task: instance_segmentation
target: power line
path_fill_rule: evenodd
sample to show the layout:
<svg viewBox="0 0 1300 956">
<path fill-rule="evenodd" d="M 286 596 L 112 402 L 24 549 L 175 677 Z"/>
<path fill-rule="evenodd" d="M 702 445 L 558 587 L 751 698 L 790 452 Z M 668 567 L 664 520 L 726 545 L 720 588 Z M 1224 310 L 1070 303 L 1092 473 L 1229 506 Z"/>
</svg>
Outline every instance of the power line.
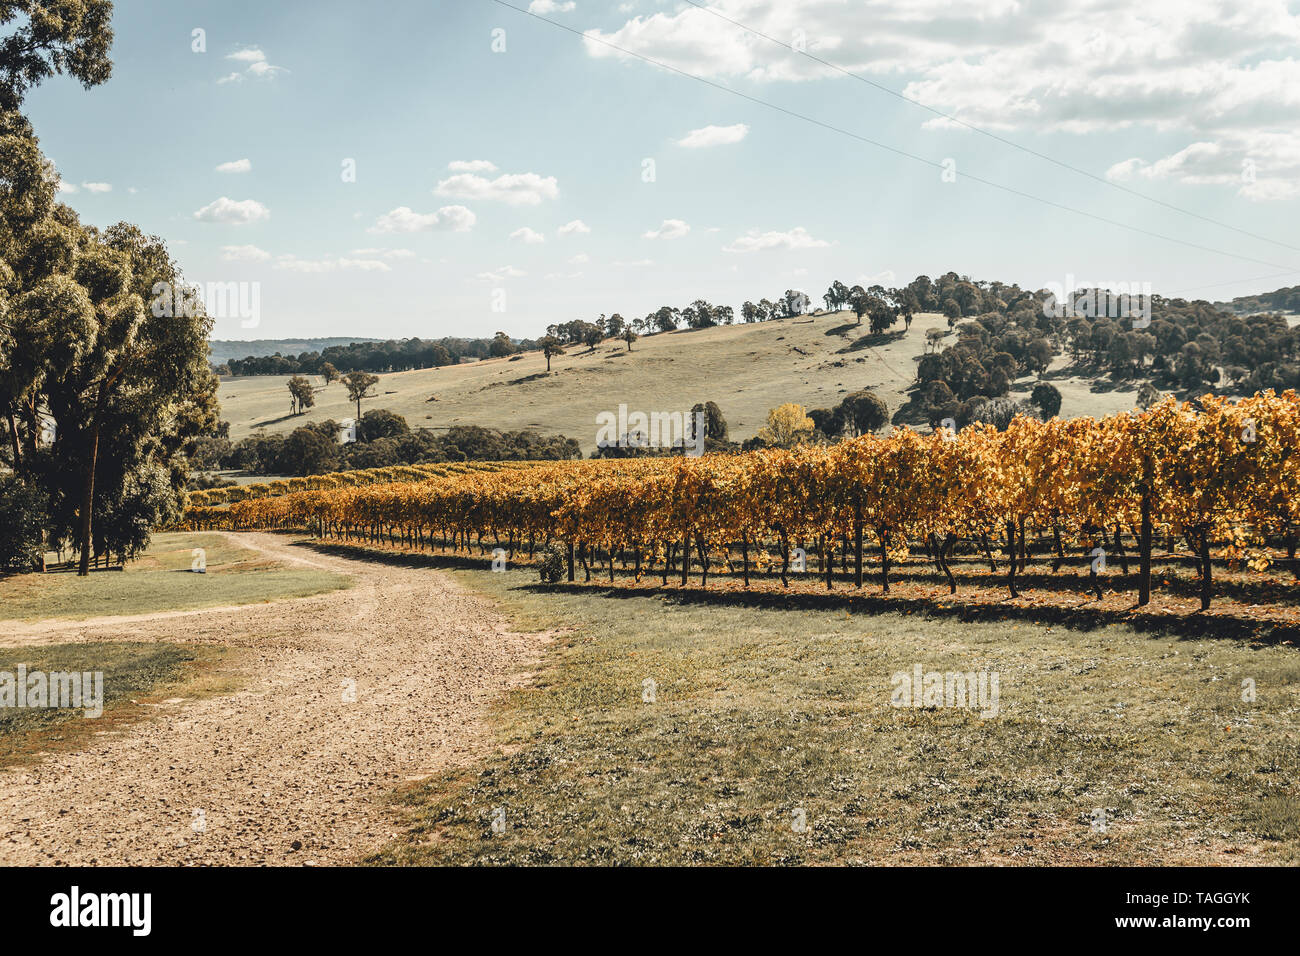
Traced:
<svg viewBox="0 0 1300 956">
<path fill-rule="evenodd" d="M 1298 251 L 1300 247 L 1245 230 L 1230 224 L 1178 206 L 1119 184 L 1062 160 L 1024 145 L 937 109 L 894 89 L 793 46 L 729 17 L 695 0 L 684 0 L 692 6 L 791 52 L 801 55 L 839 73 L 857 80 L 960 126 L 1122 192 L 1180 213 L 1261 241 Z"/>
<path fill-rule="evenodd" d="M 503 0 L 492 0 L 492 2 L 563 30 L 590 42 L 599 43 L 624 54 L 783 114 L 896 154 L 939 170 L 945 169 L 943 164 L 770 102 L 670 65 L 651 57 L 624 48 L 602 38 L 588 35 L 567 25 L 532 12 Z M 1084 217 L 1150 237 L 1206 252 L 1283 270 L 1293 271 L 1291 265 L 1279 263 L 1218 249 L 1159 233 L 1040 197 L 1006 185 L 968 173 L 961 173 L 963 178 Z"/>
</svg>

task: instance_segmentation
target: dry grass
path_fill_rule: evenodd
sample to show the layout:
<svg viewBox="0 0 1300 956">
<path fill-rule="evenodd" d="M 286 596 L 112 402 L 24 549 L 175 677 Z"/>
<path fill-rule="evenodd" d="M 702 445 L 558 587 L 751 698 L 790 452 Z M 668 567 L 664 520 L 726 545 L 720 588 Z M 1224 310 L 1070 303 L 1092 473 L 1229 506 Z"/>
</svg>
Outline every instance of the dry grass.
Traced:
<svg viewBox="0 0 1300 956">
<path fill-rule="evenodd" d="M 310 595 L 348 586 L 348 577 L 311 568 L 280 565 L 253 551 L 232 546 L 223 535 L 214 533 L 156 534 L 148 551 L 121 571 L 96 571 L 84 579 L 68 572 L 18 575 L 0 578 L 0 620 L 79 619 L 256 603 Z M 204 548 L 207 570 L 203 575 L 190 572 L 193 548 Z"/>
<path fill-rule="evenodd" d="M 638 340 L 629 354 L 625 345 L 610 339 L 593 352 L 581 345 L 554 359 L 550 376 L 540 352 L 527 353 L 517 360 L 500 359 L 385 375 L 362 408 L 387 408 L 404 416 L 413 428 L 474 424 L 506 430 L 530 429 L 577 438 L 585 455 L 595 448 L 597 414 L 626 403 L 631 410 L 685 411 L 698 402 L 713 400 L 720 405 L 736 441 L 752 437 L 765 422 L 768 410 L 791 400 L 811 408 L 835 406 L 848 392 L 874 388 L 896 414 L 907 402 L 928 329 L 948 327 L 943 316 L 919 314 L 906 334 L 899 329 L 877 340 L 847 312 L 655 335 Z M 303 416 L 287 417 L 287 376 L 223 378 L 219 398 L 234 439 L 245 437 L 259 427 L 282 433 L 314 420 L 352 418 L 356 413 L 340 383 L 316 392 L 316 407 Z M 1060 359 L 1049 376 L 1063 394 L 1062 416 L 1101 415 L 1134 407 L 1136 389 L 1093 391 L 1090 382 L 1065 374 Z M 1025 378 L 1017 389 L 1027 395 L 1033 379 Z"/>
<path fill-rule="evenodd" d="M 794 863 L 945 864 L 1294 864 L 1300 861 L 1300 804 L 1290 791 L 1300 767 L 1300 661 L 1294 648 L 1137 633 L 1122 624 L 1078 630 L 1014 621 L 967 621 L 903 613 L 852 614 L 845 611 L 697 604 L 662 594 L 540 588 L 528 572 L 456 571 L 462 581 L 495 597 L 523 629 L 559 628 L 563 631 L 531 685 L 512 693 L 496 714 L 497 754 L 471 771 L 433 778 L 400 795 L 409 831 L 370 862 L 393 864 L 597 863 L 602 864 Z M 899 709 L 890 705 L 891 675 L 917 664 L 927 671 L 997 671 L 1001 681 L 1000 713 L 991 720 L 958 708 Z M 1254 680 L 1257 700 L 1243 702 L 1242 681 Z M 646 679 L 656 681 L 655 703 L 642 701 Z M 496 809 L 504 813 L 504 833 L 492 832 Z M 1107 814 L 1104 833 L 1092 825 L 1097 810 Z M 807 830 L 795 832 L 796 811 L 803 811 Z"/>
<path fill-rule="evenodd" d="M 28 672 L 103 672 L 103 712 L 99 717 L 86 718 L 84 709 L 0 709 L 0 768 L 32 762 L 52 752 L 66 752 L 81 749 L 95 736 L 110 733 L 150 716 L 162 700 L 191 699 L 233 693 L 239 684 L 231 668 L 236 656 L 226 648 L 131 642 L 96 642 L 17 648 L 0 647 L 0 671 L 15 673 L 18 664 L 25 664 Z"/>
</svg>

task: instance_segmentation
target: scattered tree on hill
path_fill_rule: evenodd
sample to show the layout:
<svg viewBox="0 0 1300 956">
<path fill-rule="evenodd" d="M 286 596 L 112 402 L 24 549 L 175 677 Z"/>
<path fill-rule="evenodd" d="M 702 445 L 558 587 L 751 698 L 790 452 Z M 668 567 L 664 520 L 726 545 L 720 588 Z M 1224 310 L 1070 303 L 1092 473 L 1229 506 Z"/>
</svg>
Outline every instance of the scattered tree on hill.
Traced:
<svg viewBox="0 0 1300 956">
<path fill-rule="evenodd" d="M 342 381 L 347 391 L 349 400 L 356 404 L 356 418 L 359 422 L 362 416 L 361 409 L 362 398 L 373 397 L 368 391 L 379 382 L 379 377 L 370 373 L 359 371 L 353 371 L 342 376 Z"/>
<path fill-rule="evenodd" d="M 854 313 L 856 318 L 856 324 L 860 325 L 863 317 L 870 311 L 872 304 L 872 297 L 860 285 L 856 285 L 850 290 L 847 304 Z"/>
<path fill-rule="evenodd" d="M 315 405 L 312 385 L 308 379 L 299 375 L 295 375 L 288 380 L 288 387 L 291 397 L 291 415 L 303 414 L 308 409 Z"/>
<path fill-rule="evenodd" d="M 493 357 L 505 357 L 516 353 L 516 347 L 506 332 L 498 331 L 495 335 L 489 347 L 489 355 Z"/>
<path fill-rule="evenodd" d="M 621 338 L 627 345 L 629 353 L 632 350 L 632 343 L 637 340 L 638 336 L 631 328 L 626 328 L 623 332 Z"/>
<path fill-rule="evenodd" d="M 541 349 L 546 362 L 546 372 L 551 372 L 551 358 L 564 354 L 564 347 L 554 335 L 549 335 L 541 340 Z"/>
</svg>

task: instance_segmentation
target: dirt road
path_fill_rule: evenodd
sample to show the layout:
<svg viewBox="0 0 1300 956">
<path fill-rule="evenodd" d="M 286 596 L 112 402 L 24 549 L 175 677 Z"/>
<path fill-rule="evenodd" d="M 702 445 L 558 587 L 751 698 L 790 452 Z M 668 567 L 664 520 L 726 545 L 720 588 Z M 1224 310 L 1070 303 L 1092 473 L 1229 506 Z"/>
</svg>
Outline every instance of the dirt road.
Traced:
<svg viewBox="0 0 1300 956">
<path fill-rule="evenodd" d="M 87 750 L 45 757 L 37 766 L 0 771 L 0 864 L 329 864 L 350 862 L 383 844 L 394 832 L 394 816 L 381 799 L 401 783 L 474 758 L 485 745 L 480 721 L 487 705 L 513 683 L 524 680 L 549 636 L 512 633 L 492 606 L 436 572 L 315 554 L 274 535 L 241 533 L 230 537 L 283 561 L 304 562 L 353 575 L 357 584 L 348 590 L 267 605 L 61 623 L 48 622 L 7 629 L 5 643 L 134 639 L 246 647 L 240 666 L 245 688 L 234 695 L 164 704 L 155 718 L 99 738 Z"/>
</svg>

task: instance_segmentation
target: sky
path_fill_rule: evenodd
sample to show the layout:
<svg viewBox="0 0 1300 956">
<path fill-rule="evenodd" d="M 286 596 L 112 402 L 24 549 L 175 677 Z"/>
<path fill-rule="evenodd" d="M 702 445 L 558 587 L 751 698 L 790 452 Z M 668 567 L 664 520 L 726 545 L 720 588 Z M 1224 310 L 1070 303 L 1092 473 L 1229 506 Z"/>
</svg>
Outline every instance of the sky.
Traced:
<svg viewBox="0 0 1300 956">
<path fill-rule="evenodd" d="M 62 196 L 90 224 L 130 221 L 164 238 L 192 283 L 241 283 L 245 308 L 220 307 L 214 338 L 538 336 L 548 324 L 618 312 L 629 318 L 699 299 L 731 306 L 801 288 L 817 302 L 832 280 L 889 286 L 950 271 L 1042 289 L 1050 284 L 1148 282 L 1160 294 L 1221 299 L 1300 283 L 1300 3 L 1268 0 L 751 0 L 594 2 L 590 0 L 400 0 L 357 2 L 117 0 L 112 79 L 89 92 L 67 77 L 51 78 L 29 96 L 25 107 L 64 184 Z"/>
</svg>

